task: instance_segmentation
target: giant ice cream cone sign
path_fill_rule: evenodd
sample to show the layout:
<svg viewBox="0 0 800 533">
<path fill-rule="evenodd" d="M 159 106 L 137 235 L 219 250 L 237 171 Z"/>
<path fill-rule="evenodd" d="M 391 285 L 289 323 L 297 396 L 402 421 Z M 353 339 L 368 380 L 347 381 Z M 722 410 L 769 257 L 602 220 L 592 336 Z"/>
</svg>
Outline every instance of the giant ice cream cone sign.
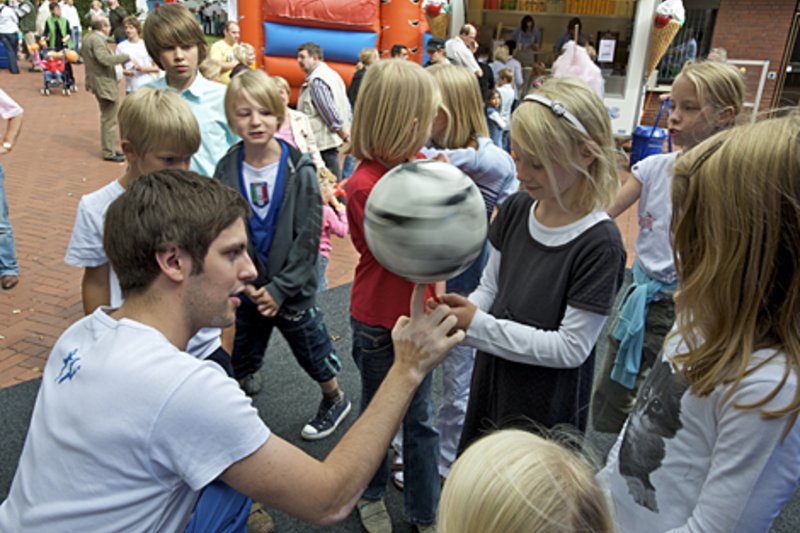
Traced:
<svg viewBox="0 0 800 533">
<path fill-rule="evenodd" d="M 431 36 L 446 39 L 448 30 L 449 19 L 449 15 L 451 8 L 449 0 L 425 0 L 423 3 L 423 8 L 430 30 Z"/>
<path fill-rule="evenodd" d="M 656 67 L 668 49 L 677 34 L 683 25 L 685 20 L 685 10 L 681 0 L 664 0 L 657 7 L 650 39 L 650 50 L 645 75 L 649 76 Z"/>
</svg>

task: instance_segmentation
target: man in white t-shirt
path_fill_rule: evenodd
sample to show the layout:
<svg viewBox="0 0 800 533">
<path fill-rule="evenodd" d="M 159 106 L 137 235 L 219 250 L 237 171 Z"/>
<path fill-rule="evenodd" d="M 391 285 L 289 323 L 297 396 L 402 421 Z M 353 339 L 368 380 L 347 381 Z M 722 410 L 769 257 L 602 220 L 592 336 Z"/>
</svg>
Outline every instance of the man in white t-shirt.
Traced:
<svg viewBox="0 0 800 533">
<path fill-rule="evenodd" d="M 148 83 L 156 79 L 160 69 L 155 65 L 146 48 L 144 41 L 140 36 L 142 27 L 140 22 L 134 15 L 124 18 L 123 25 L 127 39 L 117 44 L 116 51 L 117 55 L 128 55 L 131 60 L 124 64 L 122 72 L 125 78 L 126 93 L 130 93 L 142 87 Z"/>
<path fill-rule="evenodd" d="M 203 489 L 218 479 L 240 492 L 304 520 L 327 524 L 345 518 L 381 461 L 416 388 L 450 348 L 463 339 L 463 331 L 448 336 L 456 321 L 445 305 L 423 314 L 424 285 L 414 292 L 411 318 L 401 317 L 393 331 L 395 362 L 367 409 L 324 461 L 316 460 L 270 432 L 238 385 L 213 364 L 200 361 L 179 350 L 200 327 L 232 325 L 244 286 L 257 275 L 247 252 L 246 220 L 250 212 L 245 200 L 235 191 L 214 180 L 183 170 L 165 170 L 140 177 L 107 209 L 104 244 L 126 299 L 119 309 L 101 308 L 71 326 L 58 340 L 45 367 L 28 434 L 8 497 L 0 507 L 0 531 L 53 531 L 97 531 L 110 527 L 123 531 L 183 531 L 191 519 L 213 510 L 211 517 L 203 516 L 204 530 L 215 530 L 209 520 L 246 520 L 249 505 L 232 491 Z"/>
</svg>

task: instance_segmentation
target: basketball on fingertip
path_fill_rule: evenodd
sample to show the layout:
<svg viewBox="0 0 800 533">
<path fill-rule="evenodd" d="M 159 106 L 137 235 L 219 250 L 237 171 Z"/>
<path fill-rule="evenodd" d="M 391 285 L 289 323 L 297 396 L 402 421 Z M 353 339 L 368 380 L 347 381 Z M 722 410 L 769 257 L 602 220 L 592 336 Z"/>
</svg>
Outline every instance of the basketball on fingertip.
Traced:
<svg viewBox="0 0 800 533">
<path fill-rule="evenodd" d="M 467 175 L 451 164 L 432 160 L 420 160 L 399 165 L 388 172 L 379 180 L 370 193 L 365 207 L 364 224 L 365 237 L 370 250 L 375 258 L 384 268 L 401 277 L 417 283 L 429 283 L 451 279 L 466 269 L 481 253 L 486 237 L 488 223 L 485 203 L 476 185 Z"/>
</svg>

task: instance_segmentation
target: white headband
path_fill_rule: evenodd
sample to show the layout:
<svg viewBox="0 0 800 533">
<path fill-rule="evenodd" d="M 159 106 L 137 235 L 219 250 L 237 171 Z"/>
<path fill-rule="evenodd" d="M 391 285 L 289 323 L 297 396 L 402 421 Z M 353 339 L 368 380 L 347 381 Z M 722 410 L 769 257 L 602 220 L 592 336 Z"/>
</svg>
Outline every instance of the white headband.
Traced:
<svg viewBox="0 0 800 533">
<path fill-rule="evenodd" d="M 530 101 L 538 103 L 547 107 L 552 111 L 554 115 L 565 118 L 569 122 L 585 135 L 589 136 L 588 132 L 581 122 L 571 113 L 570 113 L 562 103 L 556 100 L 552 100 L 538 94 L 529 94 L 524 97 L 522 101 Z"/>
</svg>

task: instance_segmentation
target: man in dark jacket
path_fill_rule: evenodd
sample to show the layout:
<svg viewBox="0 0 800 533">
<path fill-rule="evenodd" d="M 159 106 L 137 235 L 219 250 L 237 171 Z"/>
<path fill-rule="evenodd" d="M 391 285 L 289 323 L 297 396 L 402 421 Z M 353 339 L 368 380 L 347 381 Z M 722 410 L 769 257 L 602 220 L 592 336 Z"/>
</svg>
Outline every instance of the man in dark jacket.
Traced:
<svg viewBox="0 0 800 533">
<path fill-rule="evenodd" d="M 126 9 L 119 4 L 119 0 L 108 0 L 109 14 L 109 21 L 111 25 L 111 35 L 116 43 L 118 43 L 126 39 L 125 31 L 123 22 L 125 18 L 129 16 L 129 14 Z"/>
</svg>

